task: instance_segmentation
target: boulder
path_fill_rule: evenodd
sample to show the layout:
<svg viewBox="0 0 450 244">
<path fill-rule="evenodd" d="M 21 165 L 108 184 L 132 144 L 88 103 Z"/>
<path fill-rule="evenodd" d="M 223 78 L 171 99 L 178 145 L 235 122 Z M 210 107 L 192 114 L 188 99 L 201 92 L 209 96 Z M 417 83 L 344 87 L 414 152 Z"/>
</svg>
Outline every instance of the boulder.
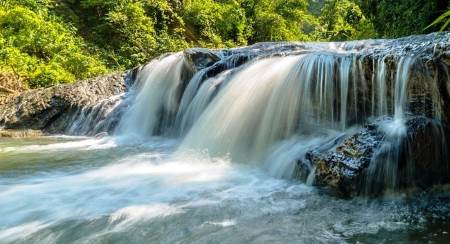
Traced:
<svg viewBox="0 0 450 244">
<path fill-rule="evenodd" d="M 184 55 L 190 67 L 196 72 L 202 69 L 210 66 L 221 59 L 218 55 L 217 53 L 212 50 L 207 49 L 203 48 L 191 48 L 193 49 L 188 49 L 184 51 Z"/>
<path fill-rule="evenodd" d="M 414 116 L 406 119 L 404 126 L 397 127 L 392 119 L 385 117 L 367 125 L 359 130 L 336 139 L 328 146 L 310 150 L 302 159 L 297 161 L 297 174 L 303 181 L 308 177 L 313 179 L 312 184 L 318 186 L 326 186 L 336 195 L 343 197 L 349 197 L 359 195 L 378 195 L 387 190 L 396 190 L 413 187 L 426 188 L 433 185 L 450 182 L 450 164 L 448 160 L 448 144 L 446 139 L 449 134 L 447 129 L 434 120 L 421 116 Z"/>
</svg>

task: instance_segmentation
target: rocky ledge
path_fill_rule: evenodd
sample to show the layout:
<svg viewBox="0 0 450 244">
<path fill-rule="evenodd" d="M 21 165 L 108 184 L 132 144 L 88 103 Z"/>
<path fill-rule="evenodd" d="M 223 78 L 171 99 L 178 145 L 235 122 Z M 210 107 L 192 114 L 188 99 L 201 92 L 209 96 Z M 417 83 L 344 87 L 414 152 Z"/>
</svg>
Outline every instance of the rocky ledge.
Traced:
<svg viewBox="0 0 450 244">
<path fill-rule="evenodd" d="M 103 100 L 107 100 L 114 96 L 122 94 L 126 88 L 124 80 L 126 75 L 122 73 L 116 73 L 82 81 L 73 84 L 61 85 L 52 87 L 26 91 L 14 96 L 9 96 L 0 103 L 0 125 L 7 129 L 13 129 L 18 130 L 25 129 L 40 130 L 52 133 L 64 133 L 68 126 L 67 122 L 71 118 L 75 117 L 82 110 L 87 110 L 97 105 Z"/>
<path fill-rule="evenodd" d="M 297 177 L 302 180 L 313 179 L 312 184 L 316 186 L 326 186 L 336 195 L 343 197 L 349 197 L 359 195 L 378 195 L 387 190 L 397 190 L 405 188 L 419 188 L 423 189 L 436 184 L 441 184 L 450 182 L 449 146 L 445 139 L 449 135 L 448 129 L 435 120 L 420 116 L 413 116 L 406 119 L 404 125 L 398 125 L 396 121 L 386 117 L 377 120 L 352 133 L 335 138 L 323 146 L 311 150 L 306 153 L 305 157 L 297 161 Z"/>
</svg>

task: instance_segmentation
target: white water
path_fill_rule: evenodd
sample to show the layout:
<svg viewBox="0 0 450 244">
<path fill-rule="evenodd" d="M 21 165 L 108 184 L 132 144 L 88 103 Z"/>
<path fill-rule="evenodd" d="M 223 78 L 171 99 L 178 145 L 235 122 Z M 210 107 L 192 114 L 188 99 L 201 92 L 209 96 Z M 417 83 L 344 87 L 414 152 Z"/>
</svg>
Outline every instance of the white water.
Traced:
<svg viewBox="0 0 450 244">
<path fill-rule="evenodd" d="M 131 145 L 124 144 L 120 139 L 104 138 L 98 140 L 77 138 L 44 138 L 37 141 L 1 141 L 0 148 L 9 147 L 7 151 L 0 151 L 0 239 L 2 243 L 125 243 L 155 242 L 162 243 L 210 242 L 231 243 L 292 242 L 336 242 L 362 240 L 370 240 L 371 236 L 379 233 L 395 240 L 404 240 L 410 231 L 427 230 L 424 219 L 430 209 L 425 206 L 418 209 L 416 203 L 412 205 L 402 198 L 396 198 L 370 202 L 359 198 L 352 201 L 341 200 L 320 194 L 317 190 L 301 183 L 274 178 L 258 167 L 236 164 L 225 158 L 211 158 L 205 155 L 185 154 L 182 158 L 172 155 L 178 143 L 172 140 L 155 138 Z M 444 217 L 440 211 L 448 211 L 441 208 L 432 210 Z M 442 236 L 442 232 L 430 232 Z M 29 144 L 23 148 L 22 143 Z"/>
<path fill-rule="evenodd" d="M 344 49 L 337 49 L 336 53 L 321 52 L 283 57 L 272 57 L 251 61 L 242 67 L 225 71 L 205 80 L 206 70 L 199 70 L 190 80 L 182 81 L 182 73 L 186 62 L 181 52 L 158 59 L 147 65 L 140 72 L 133 92 L 137 94 L 135 100 L 122 118 L 116 134 L 128 137 L 131 142 L 138 137 L 157 135 L 174 135 L 182 137 L 182 142 L 177 151 L 179 155 L 193 150 L 215 157 L 229 156 L 233 161 L 261 164 L 269 156 L 274 163 L 268 168 L 272 175 L 288 177 L 293 174 L 295 161 L 308 150 L 355 126 L 355 122 L 372 117 L 391 115 L 395 118 L 391 130 L 403 131 L 403 117 L 407 109 L 407 89 L 410 70 L 415 61 L 412 57 L 400 58 L 392 84 L 393 96 L 388 95 L 386 86 L 389 82 L 384 57 L 374 64 L 375 71 L 371 81 L 374 89 L 370 90 L 364 82 L 364 67 L 362 61 L 356 58 L 352 52 L 346 54 Z M 288 146 L 282 144 L 296 137 L 298 141 L 314 141 L 315 145 L 304 146 L 302 152 L 296 151 L 297 157 L 291 156 L 287 162 L 285 152 L 275 153 Z M 186 88 L 181 90 L 182 82 L 187 82 Z M 364 105 L 359 101 L 370 101 Z"/>
<path fill-rule="evenodd" d="M 154 61 L 144 67 L 140 72 L 135 85 L 138 93 L 130 108 L 124 114 L 117 130 L 117 134 L 133 137 L 151 136 L 157 132 L 159 126 L 164 126 L 164 122 L 167 124 L 169 122 L 159 120 L 170 120 L 169 116 L 176 112 L 178 104 L 177 97 L 181 83 L 181 79 L 183 64 L 183 57 L 181 53 L 177 53 Z"/>
<path fill-rule="evenodd" d="M 259 127 L 265 126 L 262 117 L 264 116 L 265 110 L 270 104 L 270 95 L 280 81 L 285 80 L 288 75 L 289 71 L 295 64 L 298 58 L 296 57 L 280 58 L 263 60 L 252 65 L 237 74 L 212 102 L 201 116 L 187 135 L 180 150 L 182 151 L 193 148 L 199 150 L 207 149 L 209 154 L 217 156 L 224 155 L 231 153 L 233 158 L 240 160 L 254 160 L 258 156 L 251 151 L 259 150 L 263 150 L 268 148 L 256 148 L 258 143 L 265 143 L 258 140 Z M 264 136 L 269 137 L 270 129 Z"/>
</svg>

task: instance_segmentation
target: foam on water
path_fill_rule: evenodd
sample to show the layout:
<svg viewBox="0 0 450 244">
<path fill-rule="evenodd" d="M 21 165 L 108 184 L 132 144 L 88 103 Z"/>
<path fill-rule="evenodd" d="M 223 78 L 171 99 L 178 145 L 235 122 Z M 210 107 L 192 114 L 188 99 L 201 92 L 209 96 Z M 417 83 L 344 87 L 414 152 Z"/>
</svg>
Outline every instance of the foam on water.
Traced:
<svg viewBox="0 0 450 244">
<path fill-rule="evenodd" d="M 8 147 L 0 148 L 0 152 L 8 152 L 25 153 L 29 153 L 47 151 L 54 151 L 74 149 L 88 150 L 103 149 L 112 148 L 117 146 L 116 142 L 110 138 L 97 139 L 83 139 L 75 141 L 71 141 L 65 142 L 42 145 L 36 145 L 20 146 Z M 72 137 L 67 137 L 65 138 L 69 139 Z"/>
<path fill-rule="evenodd" d="M 385 228 L 394 231 L 409 230 L 410 222 L 402 220 L 402 216 L 409 216 L 411 210 L 400 200 L 369 204 L 364 200 L 347 201 L 331 198 L 302 183 L 274 178 L 258 167 L 231 163 L 228 158 L 212 158 L 204 154 L 186 152 L 181 156 L 171 154 L 177 144 L 168 140 L 167 144 L 153 137 L 155 147 L 119 144 L 114 148 L 98 147 L 89 151 L 82 147 L 59 147 L 58 153 L 79 152 L 80 156 L 69 159 L 77 163 L 89 154 L 95 155 L 102 152 L 115 152 L 114 160 L 100 164 L 83 164 L 75 168 L 60 169 L 41 165 L 39 174 L 28 175 L 28 168 L 17 168 L 14 174 L 18 177 L 12 178 L 0 171 L 0 235 L 5 242 L 41 242 L 51 243 L 72 242 L 120 242 L 124 237 L 132 242 L 153 241 L 169 243 L 190 241 L 195 236 L 197 242 L 217 241 L 222 242 L 261 242 L 270 240 L 287 241 L 295 239 L 306 241 L 342 241 L 353 236 L 374 233 Z M 293 151 L 303 151 L 302 144 L 286 147 L 292 141 L 280 144 L 280 148 L 298 148 Z M 43 154 L 36 154 L 44 160 L 51 160 Z"/>
</svg>

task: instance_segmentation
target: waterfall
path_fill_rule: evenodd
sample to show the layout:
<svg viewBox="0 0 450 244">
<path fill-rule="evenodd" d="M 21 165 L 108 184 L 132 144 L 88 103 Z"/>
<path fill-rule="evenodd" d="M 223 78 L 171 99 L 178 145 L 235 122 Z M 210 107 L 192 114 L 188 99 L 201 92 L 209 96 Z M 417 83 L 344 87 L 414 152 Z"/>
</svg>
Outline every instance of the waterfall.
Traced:
<svg viewBox="0 0 450 244">
<path fill-rule="evenodd" d="M 410 91 L 409 86 L 418 86 L 417 82 L 411 85 L 411 77 L 415 68 L 421 68 L 413 54 L 405 54 L 402 48 L 397 56 L 381 52 L 384 47 L 382 41 L 363 42 L 326 44 L 260 44 L 253 47 L 227 50 L 176 53 L 156 59 L 139 70 L 134 86 L 129 92 L 132 101 L 121 117 L 115 133 L 131 137 L 166 136 L 179 138 L 178 154 L 195 151 L 205 153 L 213 157 L 230 157 L 234 162 L 261 164 L 275 176 L 289 178 L 294 175 L 296 161 L 314 148 L 323 148 L 327 150 L 342 137 L 367 123 L 389 117 L 379 125 L 385 135 L 384 142 L 376 150 L 366 174 L 367 181 L 378 181 L 394 189 L 397 179 L 400 146 L 406 135 L 406 118 L 409 111 Z M 314 165 L 306 165 L 310 174 L 309 181 L 313 182 Z"/>
<path fill-rule="evenodd" d="M 431 241 L 445 240 L 449 236 L 438 226 L 449 227 L 450 211 L 448 188 L 450 181 L 450 126 L 450 33 L 394 39 L 330 43 L 260 43 L 248 47 L 214 50 L 196 48 L 161 56 L 142 66 L 80 82 L 33 90 L 8 97 L 5 104 L 0 102 L 0 136 L 24 136 L 28 138 L 3 138 L 0 143 L 0 242 L 52 243 L 115 242 L 126 240 L 133 242 L 237 242 L 328 242 L 369 241 L 380 235 L 395 242 L 414 232 L 425 233 Z M 29 128 L 38 129 L 53 136 L 42 136 L 34 130 L 14 130 Z M 261 222 L 268 223 L 260 230 Z"/>
<path fill-rule="evenodd" d="M 182 81 L 182 71 L 184 63 L 184 59 L 182 53 L 177 53 L 153 61 L 143 67 L 139 74 L 134 88 L 137 93 L 136 97 L 129 109 L 124 113 L 122 119 L 119 124 L 117 130 L 118 134 L 130 136 L 150 136 L 159 131 L 164 131 L 169 125 L 178 107 L 178 100 L 177 98 Z"/>
<path fill-rule="evenodd" d="M 207 149 L 211 155 L 223 155 L 228 154 L 235 159 L 243 161 L 258 161 L 266 157 L 269 149 L 276 143 L 295 135 L 322 134 L 328 131 L 339 130 L 344 131 L 347 127 L 348 100 L 357 101 L 368 95 L 363 93 L 357 85 L 359 73 L 363 72 L 360 63 L 354 61 L 351 55 L 347 55 L 332 53 L 314 53 L 310 54 L 284 57 L 276 57 L 257 60 L 231 78 L 226 88 L 222 90 L 204 112 L 186 136 L 181 147 L 202 150 Z M 395 100 L 394 104 L 395 118 L 400 119 L 405 109 L 408 73 L 413 59 L 407 58 L 400 61 L 395 82 Z M 387 98 L 383 97 L 380 102 L 372 101 L 377 108 L 378 114 L 383 115 Z M 378 80 L 378 97 L 386 92 L 382 84 L 386 82 L 382 75 Z M 386 67 L 382 64 L 378 69 L 382 70 Z M 354 88 L 353 92 L 349 91 L 349 86 Z M 351 78 L 352 73 L 357 76 Z M 376 116 L 375 112 L 370 116 Z"/>
<path fill-rule="evenodd" d="M 249 160 L 254 160 L 255 153 L 248 153 L 259 149 L 253 144 L 264 144 L 269 142 L 259 140 L 261 139 L 269 139 L 271 130 L 267 130 L 265 135 L 259 135 L 260 127 L 268 126 L 264 124 L 271 122 L 262 120 L 264 114 L 270 105 L 270 94 L 279 84 L 289 76 L 289 71 L 295 64 L 299 57 L 275 58 L 266 59 L 255 62 L 236 74 L 229 82 L 227 86 L 218 94 L 206 109 L 188 133 L 181 146 L 182 148 L 203 150 L 207 149 L 210 154 L 217 156 L 224 155 L 231 153 L 232 157 Z"/>
<path fill-rule="evenodd" d="M 402 144 L 406 137 L 405 118 L 405 112 L 407 108 L 407 89 L 410 72 L 414 64 L 414 58 L 410 57 L 402 57 L 399 61 L 396 69 L 394 95 L 394 115 L 392 120 L 384 120 L 380 126 L 385 133 L 385 139 L 381 144 L 380 148 L 372 159 L 366 173 L 365 191 L 368 193 L 377 191 L 380 186 L 390 189 L 396 189 L 399 185 L 399 169 L 400 155 Z M 386 104 L 386 100 L 382 94 L 385 94 L 385 66 L 383 62 L 379 68 L 380 77 L 378 80 L 378 91 L 380 95 L 380 99 L 378 111 L 380 115 L 385 115 L 384 111 Z M 406 170 L 412 171 L 412 167 Z"/>
<path fill-rule="evenodd" d="M 253 60 L 239 68 L 224 71 L 213 77 L 206 77 L 207 69 L 202 69 L 195 73 L 183 90 L 182 74 L 186 64 L 183 55 L 179 53 L 160 58 L 143 67 L 138 76 L 134 90 L 137 94 L 133 103 L 124 114 L 117 129 L 117 134 L 133 136 L 149 136 L 163 134 L 169 134 L 169 130 L 176 130 L 178 135 L 184 137 L 180 146 L 180 151 L 193 150 L 206 151 L 212 156 L 221 156 L 228 155 L 235 160 L 243 162 L 262 161 L 267 157 L 277 144 L 294 136 L 309 136 L 314 135 L 326 138 L 352 126 L 365 115 L 374 117 L 388 114 L 387 104 L 389 99 L 386 92 L 387 77 L 384 57 L 377 61 L 373 92 L 369 93 L 363 84 L 364 70 L 360 59 L 353 53 L 320 51 L 311 53 L 281 57 L 270 57 Z M 401 120 L 406 108 L 406 91 L 409 71 L 414 59 L 409 57 L 400 60 L 396 71 L 394 93 L 393 109 L 396 123 Z M 365 111 L 367 107 L 374 107 L 369 114 Z M 364 104 L 359 100 L 368 101 L 372 104 Z"/>
<path fill-rule="evenodd" d="M 407 87 L 409 75 L 412 66 L 414 61 L 414 59 L 410 57 L 401 58 L 397 68 L 395 82 L 395 111 L 394 118 L 397 120 L 402 120 L 405 112 L 407 97 Z"/>
</svg>

